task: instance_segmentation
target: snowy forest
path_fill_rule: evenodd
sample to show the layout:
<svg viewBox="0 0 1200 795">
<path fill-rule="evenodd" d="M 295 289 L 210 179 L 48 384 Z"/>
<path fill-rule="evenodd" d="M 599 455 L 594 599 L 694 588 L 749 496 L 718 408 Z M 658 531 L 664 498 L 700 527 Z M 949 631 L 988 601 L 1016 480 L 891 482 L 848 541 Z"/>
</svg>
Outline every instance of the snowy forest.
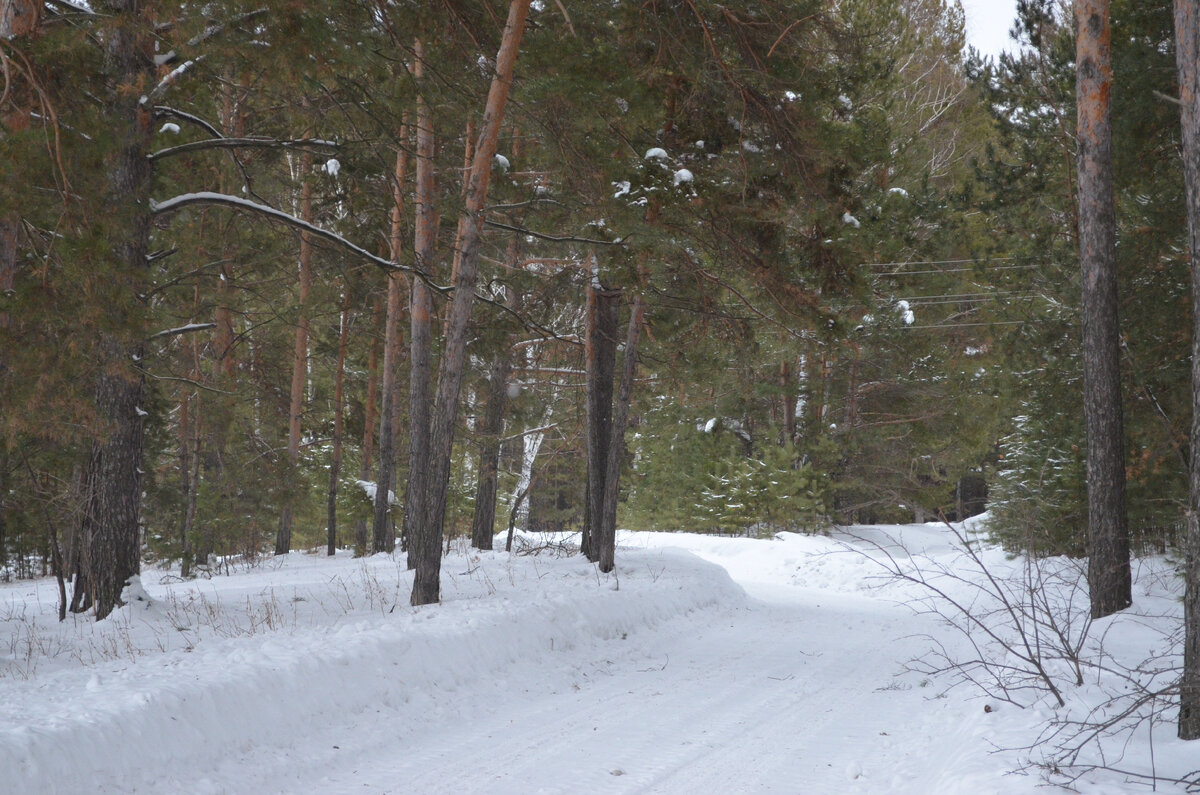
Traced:
<svg viewBox="0 0 1200 795">
<path fill-rule="evenodd" d="M 695 792 L 1031 792 L 1048 785 L 1088 792 L 1196 791 L 1200 784 L 1200 611 L 1200 2 L 1191 0 L 1018 0 L 1009 50 L 992 57 L 969 46 L 958 0 L 256 0 L 0 0 L 0 792 L 136 791 Z M 465 747 L 498 748 L 509 735 L 517 759 L 470 762 Z M 123 748 L 119 734 L 159 739 L 158 748 Z"/>
</svg>

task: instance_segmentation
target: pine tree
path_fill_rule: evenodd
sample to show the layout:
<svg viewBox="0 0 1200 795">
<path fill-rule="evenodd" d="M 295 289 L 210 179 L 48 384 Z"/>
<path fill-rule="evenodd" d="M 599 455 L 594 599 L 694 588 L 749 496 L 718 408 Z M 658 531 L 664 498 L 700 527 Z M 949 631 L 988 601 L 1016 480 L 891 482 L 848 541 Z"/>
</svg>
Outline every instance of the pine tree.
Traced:
<svg viewBox="0 0 1200 795">
<path fill-rule="evenodd" d="M 1191 453 L 1186 537 L 1184 543 L 1184 658 L 1180 689 L 1179 738 L 1187 740 L 1200 739 L 1200 7 L 1192 0 L 1175 0 L 1174 9 L 1182 140 L 1193 304 L 1192 365 L 1192 414 Z"/>
</svg>

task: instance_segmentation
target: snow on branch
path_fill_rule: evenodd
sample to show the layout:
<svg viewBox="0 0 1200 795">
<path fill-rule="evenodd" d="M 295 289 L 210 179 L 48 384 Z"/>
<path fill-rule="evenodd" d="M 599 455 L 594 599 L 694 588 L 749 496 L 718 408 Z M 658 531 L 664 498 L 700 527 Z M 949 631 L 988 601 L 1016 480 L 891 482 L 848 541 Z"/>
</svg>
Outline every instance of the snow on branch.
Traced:
<svg viewBox="0 0 1200 795">
<path fill-rule="evenodd" d="M 169 106 L 157 105 L 154 109 L 157 118 L 166 115 L 173 116 L 182 120 L 200 127 L 208 132 L 216 138 L 223 138 L 223 135 L 214 125 L 202 118 L 178 109 Z"/>
<path fill-rule="evenodd" d="M 211 192 L 196 192 L 181 195 L 159 202 L 151 199 L 150 208 L 154 215 L 163 215 L 192 205 L 211 206 L 227 206 L 269 218 L 299 229 L 344 248 L 361 258 L 387 271 L 400 271 L 421 280 L 432 291 L 443 296 L 453 293 L 453 288 L 436 284 L 424 273 L 410 266 L 406 266 L 374 255 L 340 235 L 270 206 L 233 195 Z M 475 299 L 513 317 L 523 326 L 549 337 L 567 342 L 573 341 L 525 317 L 505 304 L 476 293 Z"/>
<path fill-rule="evenodd" d="M 267 13 L 269 9 L 265 6 L 237 15 L 227 21 L 208 25 L 205 30 L 188 41 L 188 45 L 193 47 L 225 31 L 228 27 Z"/>
<path fill-rule="evenodd" d="M 199 57 L 185 61 L 162 78 L 154 89 L 140 100 L 140 105 L 151 105 L 165 94 L 168 89 L 173 85 L 193 66 L 205 57 L 200 55 Z"/>
<path fill-rule="evenodd" d="M 193 205 L 210 205 L 227 206 L 273 219 L 294 227 L 347 249 L 362 258 L 388 271 L 399 271 L 413 274 L 424 281 L 435 291 L 445 293 L 450 289 L 429 283 L 425 277 L 411 268 L 375 255 L 348 240 L 340 235 L 270 206 L 232 195 L 213 192 L 197 192 L 180 195 L 161 202 L 151 200 L 151 212 L 157 215 L 164 214 Z"/>
<path fill-rule="evenodd" d="M 198 324 L 189 324 L 180 327 L 162 330 L 149 336 L 148 341 L 164 337 L 180 335 L 215 328 L 216 323 L 200 323 Z"/>
<path fill-rule="evenodd" d="M 331 149 L 339 147 L 337 143 L 323 140 L 304 139 L 298 140 L 255 137 L 231 138 L 220 136 L 211 139 L 194 141 L 166 148 L 150 154 L 149 158 L 153 160 L 189 152 L 217 148 L 294 148 L 299 149 L 308 147 L 322 149 Z"/>
<path fill-rule="evenodd" d="M 96 12 L 85 4 L 78 3 L 67 0 L 49 0 L 51 5 L 60 6 L 65 9 L 72 12 L 83 14 L 90 16 L 97 16 Z"/>
<path fill-rule="evenodd" d="M 485 224 L 490 227 L 501 229 L 527 235 L 534 238 L 551 242 L 565 242 L 584 243 L 594 245 L 617 246 L 624 245 L 628 237 L 611 241 L 571 236 L 556 236 L 543 233 L 489 219 L 485 219 Z"/>
</svg>

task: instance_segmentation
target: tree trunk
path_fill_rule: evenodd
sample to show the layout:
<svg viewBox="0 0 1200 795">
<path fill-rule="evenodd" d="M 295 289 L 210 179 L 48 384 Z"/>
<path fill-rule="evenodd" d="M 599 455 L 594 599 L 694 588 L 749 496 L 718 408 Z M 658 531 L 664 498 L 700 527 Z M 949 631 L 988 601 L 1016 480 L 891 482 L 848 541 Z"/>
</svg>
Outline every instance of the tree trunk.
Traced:
<svg viewBox="0 0 1200 795">
<path fill-rule="evenodd" d="M 592 542 L 598 548 L 599 571 L 607 573 L 613 570 L 615 563 L 616 512 L 619 489 L 619 475 L 624 453 L 624 436 L 627 424 L 637 360 L 637 352 L 644 312 L 640 296 L 635 296 L 632 308 L 626 339 L 622 377 L 612 419 L 610 440 L 608 445 L 600 530 Z"/>
<path fill-rule="evenodd" d="M 1089 584 L 1092 616 L 1098 619 L 1132 604 L 1128 530 L 1125 499 L 1125 472 L 1119 364 L 1119 338 L 1113 178 L 1112 174 L 1110 23 L 1109 0 L 1076 0 L 1077 84 L 1077 147 L 1079 238 L 1082 278 L 1083 343 L 1089 538 Z"/>
<path fill-rule="evenodd" d="M 605 483 L 612 431 L 612 400 L 616 353 L 616 335 L 619 292 L 604 289 L 595 281 L 587 290 L 587 318 L 585 338 L 587 413 L 587 481 L 585 489 L 585 504 L 584 525 L 581 541 L 581 550 L 593 563 L 599 560 L 601 535 L 603 526 Z"/>
<path fill-rule="evenodd" d="M 301 232 L 299 263 L 299 307 L 295 333 L 289 406 L 288 481 L 285 485 L 285 496 L 276 542 L 275 555 L 287 554 L 291 548 L 294 508 L 297 497 L 295 483 L 297 474 L 307 371 L 309 324 L 309 295 L 311 287 L 311 266 L 313 243 L 310 233 Z M 301 158 L 301 218 L 308 223 L 313 223 L 312 186 L 309 178 L 312 167 L 312 156 L 306 152 Z"/>
<path fill-rule="evenodd" d="M 350 300 L 348 286 L 345 286 L 339 330 L 339 340 L 335 374 L 334 405 L 334 424 L 327 507 L 327 555 L 332 556 L 336 554 L 337 538 L 337 501 L 343 452 L 344 396 L 344 376 L 348 342 Z"/>
<path fill-rule="evenodd" d="M 504 350 L 489 367 L 487 405 L 481 426 L 477 431 L 480 441 L 478 481 L 472 525 L 472 546 L 478 549 L 492 550 L 493 543 L 498 481 L 498 472 L 504 413 L 508 395 L 508 377 L 511 371 L 511 354 Z"/>
<path fill-rule="evenodd" d="M 150 195 L 152 172 L 149 157 L 153 115 L 139 101 L 142 87 L 153 80 L 154 66 L 139 3 L 130 0 L 98 4 L 97 10 L 112 17 L 106 39 L 106 68 L 114 77 L 107 107 L 114 122 L 115 150 L 107 160 L 108 184 L 97 213 L 109 227 L 111 245 L 108 267 L 98 262 L 97 278 L 111 280 L 125 274 L 133 286 L 124 304 L 110 309 L 120 323 L 119 330 L 101 332 L 97 348 L 96 414 L 102 428 L 91 449 L 85 481 L 87 491 L 73 601 L 76 612 L 94 607 L 97 619 L 104 619 L 119 603 L 125 584 L 140 573 L 140 516 L 144 378 L 140 369 L 146 332 L 146 320 L 138 286 L 147 280 L 147 253 L 151 226 Z"/>
<path fill-rule="evenodd" d="M 395 430 L 399 398 L 397 379 L 402 340 L 399 328 L 402 312 L 403 279 L 400 273 L 390 272 L 387 276 L 388 283 L 379 443 L 379 462 L 374 509 L 372 552 L 392 554 L 395 547 L 395 533 L 391 510 L 395 464 Z M 403 192 L 407 168 L 407 150 L 402 146 L 397 154 L 393 186 L 393 203 L 391 219 L 390 254 L 392 261 L 399 262 L 402 247 L 401 236 L 403 217 Z M 400 141 L 407 140 L 407 125 L 403 125 L 400 134 Z"/>
<path fill-rule="evenodd" d="M 371 477 L 373 465 L 375 429 L 379 387 L 379 365 L 381 346 L 378 331 L 385 318 L 384 304 L 376 296 L 373 310 L 371 343 L 368 355 L 368 376 L 364 410 L 364 428 L 362 444 L 362 458 L 359 475 L 361 481 L 368 481 Z M 356 555 L 362 556 L 368 554 L 368 526 L 365 518 L 361 518 L 356 521 L 355 534 Z"/>
<path fill-rule="evenodd" d="M 181 489 L 184 502 L 184 508 L 180 526 L 181 560 L 181 577 L 186 579 L 192 575 L 193 554 L 192 539 L 194 533 L 198 506 L 198 494 L 200 483 L 201 441 L 199 408 L 200 404 L 198 395 L 184 400 L 181 406 L 180 435 L 181 455 Z M 190 417 L 184 418 L 194 400 L 195 408 Z"/>
<path fill-rule="evenodd" d="M 205 426 L 207 444 L 203 445 L 207 451 L 204 457 L 206 478 L 213 483 L 225 504 L 233 504 L 238 487 L 226 467 L 226 455 L 231 439 L 237 400 L 237 359 L 234 352 L 237 339 L 234 320 L 236 239 L 234 234 L 237 218 L 229 215 L 219 222 L 220 266 L 216 283 L 216 296 L 214 341 L 216 361 L 214 380 L 221 393 L 208 399 Z M 226 69 L 218 89 L 220 97 L 220 122 L 223 135 L 237 139 L 244 135 L 244 113 L 239 112 L 237 98 L 239 81 L 233 69 Z M 194 561 L 204 566 L 216 550 L 218 522 L 205 522 L 203 531 L 194 537 Z M 223 168 L 217 178 L 220 192 L 229 193 L 239 182 L 229 168 Z"/>
<path fill-rule="evenodd" d="M 1185 543 L 1184 584 L 1184 658 L 1180 689 L 1180 709 L 1177 735 L 1184 740 L 1200 739 L 1200 106 L 1200 10 L 1197 0 L 1175 0 L 1174 8 L 1178 74 L 1181 106 L 1181 131 L 1189 241 L 1193 321 L 1192 356 L 1192 415 L 1189 476 L 1189 505 Z"/>
<path fill-rule="evenodd" d="M 496 71 L 491 85 L 468 182 L 464 209 L 459 224 L 456 249 L 459 254 L 459 271 L 454 280 L 454 293 L 448 314 L 446 340 L 440 368 L 431 427 L 426 510 L 424 520 L 414 535 L 414 543 L 420 537 L 420 553 L 417 561 L 411 603 L 415 606 L 439 601 L 441 536 L 445 514 L 457 404 L 462 378 L 469 324 L 475 289 L 485 205 L 492 166 L 530 0 L 513 0 L 496 61 Z"/>
<path fill-rule="evenodd" d="M 407 568 L 415 570 L 422 555 L 421 546 L 425 540 L 420 530 L 425 517 L 427 488 L 427 464 L 429 455 L 432 325 L 432 296 L 424 280 L 433 276 L 437 226 L 434 165 L 435 143 L 431 118 L 423 94 L 417 95 L 415 191 L 414 267 L 417 272 L 411 280 L 410 297 L 410 351 L 408 479 L 406 485 L 402 531 L 407 545 Z M 422 42 L 415 42 L 414 76 L 421 88 L 424 52 Z"/>
<path fill-rule="evenodd" d="M 796 438 L 796 419 L 795 378 L 793 374 L 790 361 L 785 360 L 781 363 L 780 374 L 780 381 L 783 421 L 784 442 L 785 446 L 794 443 Z"/>
<path fill-rule="evenodd" d="M 9 39 L 29 35 L 33 33 L 39 28 L 43 4 L 42 0 L 0 0 L 0 39 Z"/>
<path fill-rule="evenodd" d="M 495 516 L 498 493 L 498 475 L 504 418 L 508 397 L 508 379 L 513 367 L 513 354 L 506 337 L 502 348 L 488 368 L 488 392 L 485 412 L 481 426 L 476 430 L 480 441 L 478 479 L 472 524 L 472 546 L 478 549 L 491 550 L 493 546 Z M 508 270 L 516 270 L 519 265 L 519 246 L 515 238 L 509 244 L 506 258 Z M 514 312 L 519 305 L 515 287 L 507 286 L 506 306 Z M 514 155 L 518 152 L 514 145 Z"/>
</svg>

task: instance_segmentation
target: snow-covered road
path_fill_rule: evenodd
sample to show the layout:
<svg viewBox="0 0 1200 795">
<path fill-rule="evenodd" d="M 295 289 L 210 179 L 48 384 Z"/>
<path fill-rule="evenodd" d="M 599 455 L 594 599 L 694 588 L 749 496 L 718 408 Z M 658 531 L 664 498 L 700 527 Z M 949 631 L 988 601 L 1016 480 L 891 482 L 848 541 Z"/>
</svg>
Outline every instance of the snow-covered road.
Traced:
<svg viewBox="0 0 1200 795">
<path fill-rule="evenodd" d="M 395 715 L 381 712 L 359 718 L 353 725 L 327 726 L 276 764 L 271 748 L 235 764 L 256 773 L 244 782 L 246 792 L 417 793 L 768 793 L 1013 793 L 1023 789 L 987 758 L 988 746 L 957 712 L 916 676 L 897 676 L 905 660 L 924 651 L 923 641 L 914 635 L 930 629 L 929 622 L 896 605 L 871 598 L 762 583 L 742 583 L 754 597 L 741 607 L 695 612 L 652 630 L 634 631 L 600 645 L 547 654 L 541 666 L 499 672 L 487 690 L 447 695 L 442 719 L 412 731 Z"/>
<path fill-rule="evenodd" d="M 904 670 L 905 662 L 925 652 L 931 638 L 950 646 L 962 640 L 936 621 L 898 604 L 903 588 L 877 588 L 877 567 L 851 546 L 877 551 L 893 532 L 903 537 L 894 554 L 943 554 L 948 547 L 943 529 L 913 526 L 858 529 L 840 539 L 786 535 L 772 540 L 728 539 L 682 534 L 622 533 L 616 576 L 603 576 L 577 555 L 455 552 L 443 564 L 443 604 L 414 609 L 406 605 L 411 576 L 398 559 L 296 554 L 259 562 L 211 579 L 182 582 L 169 570 L 146 571 L 142 578 L 151 603 L 133 603 L 105 622 L 55 621 L 52 582 L 0 585 L 0 793 L 603 793 L 891 793 L 980 795 L 1042 792 L 1039 775 L 1007 773 L 1022 762 L 1018 752 L 992 753 L 996 744 L 1014 746 L 1036 735 L 1039 713 L 977 698 Z M 1086 787 L 1087 792 L 1125 792 L 1122 784 Z"/>
</svg>

